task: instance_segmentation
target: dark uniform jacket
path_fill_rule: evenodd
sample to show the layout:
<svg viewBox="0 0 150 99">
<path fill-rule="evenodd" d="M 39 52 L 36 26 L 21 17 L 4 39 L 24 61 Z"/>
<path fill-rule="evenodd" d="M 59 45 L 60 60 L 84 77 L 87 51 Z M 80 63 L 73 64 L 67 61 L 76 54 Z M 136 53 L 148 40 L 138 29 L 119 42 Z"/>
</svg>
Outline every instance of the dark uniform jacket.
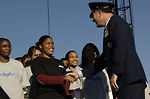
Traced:
<svg viewBox="0 0 150 99">
<path fill-rule="evenodd" d="M 104 36 L 103 45 L 103 52 L 100 59 L 98 60 L 94 66 L 91 64 L 89 64 L 88 68 L 87 68 L 82 71 L 84 76 L 88 78 L 103 68 L 106 67 L 108 68 L 108 71 L 110 78 L 112 74 L 114 74 L 118 75 L 118 79 L 117 82 L 119 86 L 119 88 L 121 88 L 128 84 L 130 84 L 139 81 L 145 81 L 146 79 L 145 74 L 143 68 L 136 51 L 135 46 L 133 34 L 131 29 L 127 22 L 119 16 L 115 15 L 113 15 L 108 23 Z M 100 66 L 102 67 L 97 67 Z"/>
</svg>

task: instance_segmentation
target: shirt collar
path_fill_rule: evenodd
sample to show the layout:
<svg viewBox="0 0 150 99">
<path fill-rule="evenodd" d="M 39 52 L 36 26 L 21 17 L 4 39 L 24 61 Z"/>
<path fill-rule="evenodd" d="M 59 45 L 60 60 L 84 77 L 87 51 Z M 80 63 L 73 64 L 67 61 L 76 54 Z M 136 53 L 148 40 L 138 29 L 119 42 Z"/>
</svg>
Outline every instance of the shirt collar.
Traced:
<svg viewBox="0 0 150 99">
<path fill-rule="evenodd" d="M 110 20 L 110 17 L 106 23 L 105 28 L 106 29 Z"/>
</svg>

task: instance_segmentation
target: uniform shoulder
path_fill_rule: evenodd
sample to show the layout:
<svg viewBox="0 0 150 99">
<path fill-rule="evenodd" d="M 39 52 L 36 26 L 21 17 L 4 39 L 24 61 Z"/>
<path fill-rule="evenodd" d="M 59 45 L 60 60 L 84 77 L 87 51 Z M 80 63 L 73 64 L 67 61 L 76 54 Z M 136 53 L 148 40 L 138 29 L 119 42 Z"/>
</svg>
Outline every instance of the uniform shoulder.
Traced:
<svg viewBox="0 0 150 99">
<path fill-rule="evenodd" d="M 117 15 L 113 15 L 112 17 L 112 21 L 114 22 L 111 23 L 118 23 L 122 24 L 123 23 L 127 23 L 121 16 Z"/>
</svg>

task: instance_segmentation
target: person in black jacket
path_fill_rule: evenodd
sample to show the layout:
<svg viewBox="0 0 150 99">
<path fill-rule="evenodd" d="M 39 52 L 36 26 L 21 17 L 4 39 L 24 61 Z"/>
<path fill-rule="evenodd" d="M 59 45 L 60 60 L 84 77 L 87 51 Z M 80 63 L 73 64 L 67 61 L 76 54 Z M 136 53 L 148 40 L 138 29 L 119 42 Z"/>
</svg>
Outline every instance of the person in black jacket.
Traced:
<svg viewBox="0 0 150 99">
<path fill-rule="evenodd" d="M 54 50 L 55 48 L 53 40 L 50 36 L 47 35 L 41 36 L 38 43 L 38 47 L 40 48 L 41 54 L 41 55 L 33 60 L 31 64 L 31 69 L 33 74 L 33 78 L 31 86 L 31 91 L 34 91 L 35 88 L 36 92 L 32 92 L 30 93 L 34 93 L 34 95 L 30 95 L 29 99 L 68 99 L 71 97 L 69 91 L 69 82 L 65 80 L 65 77 L 66 71 L 63 65 L 62 61 L 61 61 L 57 59 L 53 56 Z M 33 97 L 34 96 L 36 97 Z"/>
<path fill-rule="evenodd" d="M 120 99 L 145 99 L 144 90 L 146 86 L 145 81 L 146 81 L 146 77 L 141 63 L 136 51 L 132 30 L 129 25 L 124 19 L 117 15 L 113 14 L 112 9 L 115 6 L 111 3 L 105 2 L 91 2 L 90 1 L 89 6 L 91 10 L 90 18 L 93 18 L 93 22 L 95 22 L 97 27 L 104 27 L 103 51 L 99 60 L 94 64 L 95 67 L 93 68 L 93 64 L 87 64 L 90 65 L 81 72 L 75 73 L 66 74 L 72 76 L 75 78 L 81 77 L 83 76 L 89 78 L 99 71 L 102 70 L 103 67 L 107 67 L 110 79 L 110 82 L 112 87 L 117 94 L 117 98 Z"/>
</svg>

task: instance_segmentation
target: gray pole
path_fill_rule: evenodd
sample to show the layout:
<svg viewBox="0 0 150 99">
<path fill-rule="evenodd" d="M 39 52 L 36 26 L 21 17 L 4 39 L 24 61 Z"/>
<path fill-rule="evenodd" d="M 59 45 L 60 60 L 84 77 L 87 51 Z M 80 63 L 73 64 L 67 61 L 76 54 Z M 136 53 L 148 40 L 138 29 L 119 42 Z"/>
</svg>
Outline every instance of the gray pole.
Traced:
<svg viewBox="0 0 150 99">
<path fill-rule="evenodd" d="M 50 36 L 50 19 L 49 16 L 50 18 L 49 11 L 49 0 L 47 0 L 47 5 L 48 17 L 48 33 Z"/>
</svg>

